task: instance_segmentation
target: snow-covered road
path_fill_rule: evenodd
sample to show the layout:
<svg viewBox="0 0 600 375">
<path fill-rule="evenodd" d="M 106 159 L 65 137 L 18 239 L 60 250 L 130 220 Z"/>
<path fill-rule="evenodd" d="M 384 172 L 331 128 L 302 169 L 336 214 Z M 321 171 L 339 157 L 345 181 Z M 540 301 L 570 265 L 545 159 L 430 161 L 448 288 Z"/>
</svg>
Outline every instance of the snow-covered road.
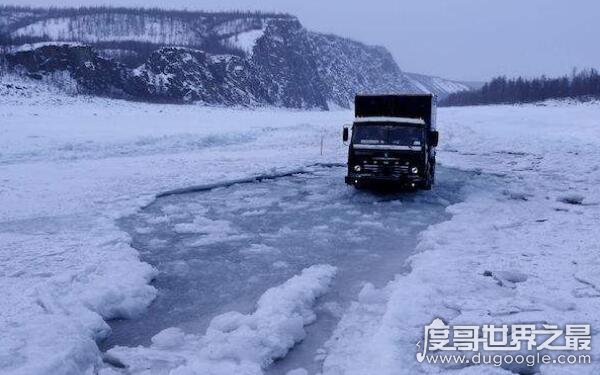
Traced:
<svg viewBox="0 0 600 375">
<path fill-rule="evenodd" d="M 304 112 L 153 105 L 99 99 L 61 98 L 58 94 L 41 92 L 33 96 L 0 96 L 0 331 L 0 374 L 91 374 L 104 367 L 96 341 L 110 336 L 106 320 L 123 317 L 143 320 L 148 307 L 158 294 L 157 307 L 163 297 L 150 281 L 162 272 L 141 261 L 139 252 L 131 246 L 132 237 L 119 226 L 118 219 L 130 216 L 165 191 L 265 174 L 278 174 L 312 164 L 344 162 L 346 151 L 340 141 L 340 126 L 352 117 L 348 112 Z M 550 103 L 539 105 L 441 109 L 439 115 L 441 142 L 438 158 L 443 166 L 483 174 L 489 178 L 468 179 L 461 203 L 450 198 L 440 220 L 423 221 L 421 228 L 409 227 L 417 248 L 405 266 L 397 259 L 397 277 L 386 285 L 383 278 L 359 291 L 348 288 L 346 299 L 354 302 L 335 311 L 339 320 L 320 355 L 323 375 L 440 373 L 508 373 L 518 368 L 450 368 L 416 363 L 415 353 L 424 325 L 439 317 L 452 324 L 511 323 L 515 322 L 590 323 L 597 338 L 600 325 L 600 262 L 598 255 L 600 212 L 600 104 Z M 111 360 L 129 364 L 131 372 L 142 371 L 149 361 L 176 366 L 181 373 L 224 374 L 258 374 L 309 334 L 323 304 L 336 296 L 337 280 L 350 280 L 343 259 L 333 265 L 326 256 L 313 264 L 289 261 L 277 280 L 255 282 L 263 287 L 239 306 L 225 306 L 242 313 L 225 312 L 208 325 L 201 317 L 196 328 L 164 330 L 147 345 L 147 336 L 136 338 L 147 346 L 114 352 Z M 534 370 L 544 374 L 599 374 L 600 345 L 592 344 L 592 366 L 541 366 Z M 175 220 L 179 232 L 213 228 L 208 221 L 193 222 L 191 206 L 187 216 Z M 245 249 L 249 260 L 259 259 L 275 244 L 263 241 Z M 134 225 L 135 239 L 155 230 L 153 225 Z M 174 272 L 186 273 L 186 265 L 170 264 Z M 289 249 L 280 249 L 282 258 L 291 254 Z M 335 186 L 321 195 L 336 194 Z M 380 242 L 377 251 L 389 251 Z M 325 229 L 324 239 L 335 234 Z M 256 310 L 247 309 L 253 298 Z M 158 329 L 173 324 L 167 320 Z M 161 221 L 157 215 L 145 219 Z"/>
</svg>

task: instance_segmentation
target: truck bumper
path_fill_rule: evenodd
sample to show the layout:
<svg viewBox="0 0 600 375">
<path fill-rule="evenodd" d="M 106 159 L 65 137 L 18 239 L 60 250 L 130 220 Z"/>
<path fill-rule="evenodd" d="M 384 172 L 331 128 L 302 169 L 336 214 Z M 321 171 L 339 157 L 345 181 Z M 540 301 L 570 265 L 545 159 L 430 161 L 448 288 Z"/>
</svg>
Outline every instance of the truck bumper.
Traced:
<svg viewBox="0 0 600 375">
<path fill-rule="evenodd" d="M 393 176 L 377 176 L 361 174 L 351 174 L 345 177 L 345 183 L 349 185 L 367 185 L 371 184 L 374 185 L 378 184 L 382 185 L 387 184 L 387 185 L 410 186 L 414 184 L 417 185 L 425 181 L 424 177 L 417 175 L 407 175 L 399 177 Z"/>
</svg>

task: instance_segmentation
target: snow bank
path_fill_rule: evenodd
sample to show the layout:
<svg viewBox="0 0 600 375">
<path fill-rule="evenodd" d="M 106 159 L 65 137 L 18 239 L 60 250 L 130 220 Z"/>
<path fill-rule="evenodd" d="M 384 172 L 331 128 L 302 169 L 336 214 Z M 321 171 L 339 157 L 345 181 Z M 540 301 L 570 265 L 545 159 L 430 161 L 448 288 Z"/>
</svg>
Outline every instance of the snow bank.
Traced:
<svg viewBox="0 0 600 375">
<path fill-rule="evenodd" d="M 155 374 L 186 374 L 225 375 L 236 374 L 241 375 L 262 374 L 262 370 L 276 359 L 284 357 L 289 350 L 305 336 L 304 326 L 313 322 L 316 318 L 312 307 L 316 299 L 327 292 L 336 271 L 335 267 L 324 265 L 317 265 L 306 269 L 280 286 L 268 290 L 259 299 L 256 310 L 253 314 L 245 315 L 235 312 L 223 314 L 213 319 L 204 336 L 186 334 L 177 328 L 169 328 L 152 337 L 152 346 L 132 348 L 118 347 L 111 349 L 106 355 L 110 362 L 124 364 L 130 374 L 146 373 L 150 371 Z"/>
<path fill-rule="evenodd" d="M 345 313 L 327 347 L 329 353 L 322 368 L 325 375 L 445 373 L 512 373 L 530 369 L 508 365 L 503 368 L 458 367 L 454 365 L 421 365 L 416 360 L 417 344 L 422 338 L 424 326 L 439 318 L 452 325 L 535 323 L 563 324 L 586 323 L 596 328 L 600 323 L 599 309 L 600 265 L 598 254 L 599 232 L 595 230 L 600 218 L 600 192 L 595 188 L 600 182 L 600 135 L 598 117 L 600 105 L 578 104 L 552 107 L 524 106 L 501 106 L 442 110 L 440 114 L 442 141 L 440 160 L 446 165 L 479 171 L 483 174 L 465 189 L 466 201 L 447 208 L 453 219 L 429 228 L 422 236 L 419 247 L 420 253 L 410 258 L 411 273 L 399 277 L 382 290 L 366 287 L 351 308 Z M 596 374 L 600 372 L 600 347 L 592 345 L 592 364 L 583 366 L 544 365 L 537 369 L 541 374 L 569 373 Z"/>
<path fill-rule="evenodd" d="M 119 234 L 112 220 L 104 217 L 96 220 L 86 218 L 87 225 L 82 226 L 74 222 L 80 218 L 63 218 L 65 226 L 44 224 L 41 220 L 16 223 L 28 227 L 24 234 L 19 232 L 15 223 L 3 222 L 0 233 L 1 255 L 0 278 L 3 294 L 0 304 L 1 316 L 0 331 L 3 338 L 0 345 L 0 373 L 8 374 L 81 374 L 92 370 L 99 365 L 99 352 L 95 342 L 108 334 L 110 330 L 104 320 L 118 317 L 131 318 L 140 313 L 155 297 L 156 290 L 148 285 L 155 274 L 154 268 L 139 261 L 137 252 L 130 247 L 128 236 Z M 88 230 L 87 241 L 80 241 L 81 230 Z"/>
</svg>

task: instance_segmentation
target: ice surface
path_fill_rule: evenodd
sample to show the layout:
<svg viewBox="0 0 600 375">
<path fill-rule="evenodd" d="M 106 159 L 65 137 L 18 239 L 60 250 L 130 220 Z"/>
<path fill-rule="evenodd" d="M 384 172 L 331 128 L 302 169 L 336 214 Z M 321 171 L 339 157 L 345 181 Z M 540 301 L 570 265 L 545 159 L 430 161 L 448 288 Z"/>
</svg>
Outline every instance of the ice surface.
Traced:
<svg viewBox="0 0 600 375">
<path fill-rule="evenodd" d="M 103 345 L 148 345 L 152 336 L 162 329 L 175 325 L 189 332 L 199 333 L 205 330 L 213 316 L 233 310 L 248 314 L 263 291 L 284 281 L 311 264 L 326 263 L 338 267 L 338 275 L 330 293 L 322 299 L 316 307 L 320 317 L 314 325 L 307 328 L 309 334 L 307 340 L 284 360 L 278 361 L 269 373 L 282 374 L 299 366 L 316 372 L 320 363 L 312 360 L 331 333 L 340 314 L 351 302 L 366 281 L 382 287 L 403 269 L 403 262 L 415 249 L 418 233 L 428 225 L 446 219 L 445 206 L 460 199 L 460 187 L 468 174 L 439 168 L 439 187 L 435 193 L 362 193 L 348 187 L 343 182 L 344 168 L 329 168 L 315 167 L 309 172 L 262 182 L 240 184 L 205 192 L 178 195 L 161 198 L 141 212 L 122 221 L 124 227 L 133 237 L 133 245 L 142 253 L 142 259 L 156 266 L 160 273 L 154 284 L 160 294 L 144 316 L 135 320 L 111 322 L 113 333 Z M 170 212 L 179 216 L 164 223 L 151 224 L 154 216 Z M 236 234 L 225 241 L 211 234 L 226 229 Z M 181 232 L 179 222 L 188 223 L 192 220 L 198 224 L 192 231 Z M 151 226 L 152 231 L 140 233 L 134 229 L 140 226 Z M 201 241 L 203 246 L 191 246 Z M 163 241 L 155 244 L 156 237 Z M 244 212 L 254 212 L 250 217 Z"/>
</svg>

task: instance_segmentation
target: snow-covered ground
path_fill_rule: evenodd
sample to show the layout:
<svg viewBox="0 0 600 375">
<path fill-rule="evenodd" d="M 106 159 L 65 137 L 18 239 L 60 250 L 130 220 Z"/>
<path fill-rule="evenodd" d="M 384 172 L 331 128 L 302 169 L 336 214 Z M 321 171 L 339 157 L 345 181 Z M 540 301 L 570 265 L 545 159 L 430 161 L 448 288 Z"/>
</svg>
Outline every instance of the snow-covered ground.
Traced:
<svg viewBox="0 0 600 375">
<path fill-rule="evenodd" d="M 101 367 L 101 355 L 94 341 L 108 335 L 107 318 L 138 316 L 153 299 L 157 291 L 149 284 L 156 271 L 142 262 L 115 220 L 151 202 L 156 194 L 168 190 L 290 170 L 319 162 L 344 162 L 345 150 L 339 139 L 341 125 L 353 118 L 349 112 L 304 112 L 153 105 L 100 99 L 56 98 L 56 93 L 41 91 L 36 96 L 16 95 L 11 87 L 0 99 L 0 284 L 2 288 L 0 331 L 0 372 L 14 374 L 89 374 Z M 450 369 L 419 365 L 414 358 L 424 325 L 439 316 L 451 323 L 513 322 L 588 323 L 597 328 L 600 289 L 598 243 L 600 166 L 600 104 L 552 104 L 545 106 L 507 106 L 443 109 L 438 113 L 442 140 L 438 159 L 443 165 L 479 171 L 488 177 L 470 182 L 466 201 L 447 208 L 453 218 L 429 228 L 421 236 L 418 254 L 411 259 L 411 272 L 398 277 L 381 290 L 367 285 L 343 316 L 324 353 L 323 374 L 368 374 L 442 372 Z M 260 300 L 255 314 L 230 314 L 218 319 L 202 337 L 171 329 L 156 336 L 152 347 L 118 351 L 109 359 L 145 369 L 144 357 L 151 356 L 159 374 L 161 359 L 178 361 L 181 373 L 190 373 L 221 360 L 218 371 L 255 374 L 302 339 L 304 325 L 311 322 L 313 299 L 326 292 L 335 269 L 319 265 L 268 291 Z M 541 373 L 598 373 L 597 364 L 581 367 L 541 367 Z M 469 368 L 464 373 L 482 373 L 481 369 Z M 592 345 L 595 360 L 599 349 Z"/>
</svg>

